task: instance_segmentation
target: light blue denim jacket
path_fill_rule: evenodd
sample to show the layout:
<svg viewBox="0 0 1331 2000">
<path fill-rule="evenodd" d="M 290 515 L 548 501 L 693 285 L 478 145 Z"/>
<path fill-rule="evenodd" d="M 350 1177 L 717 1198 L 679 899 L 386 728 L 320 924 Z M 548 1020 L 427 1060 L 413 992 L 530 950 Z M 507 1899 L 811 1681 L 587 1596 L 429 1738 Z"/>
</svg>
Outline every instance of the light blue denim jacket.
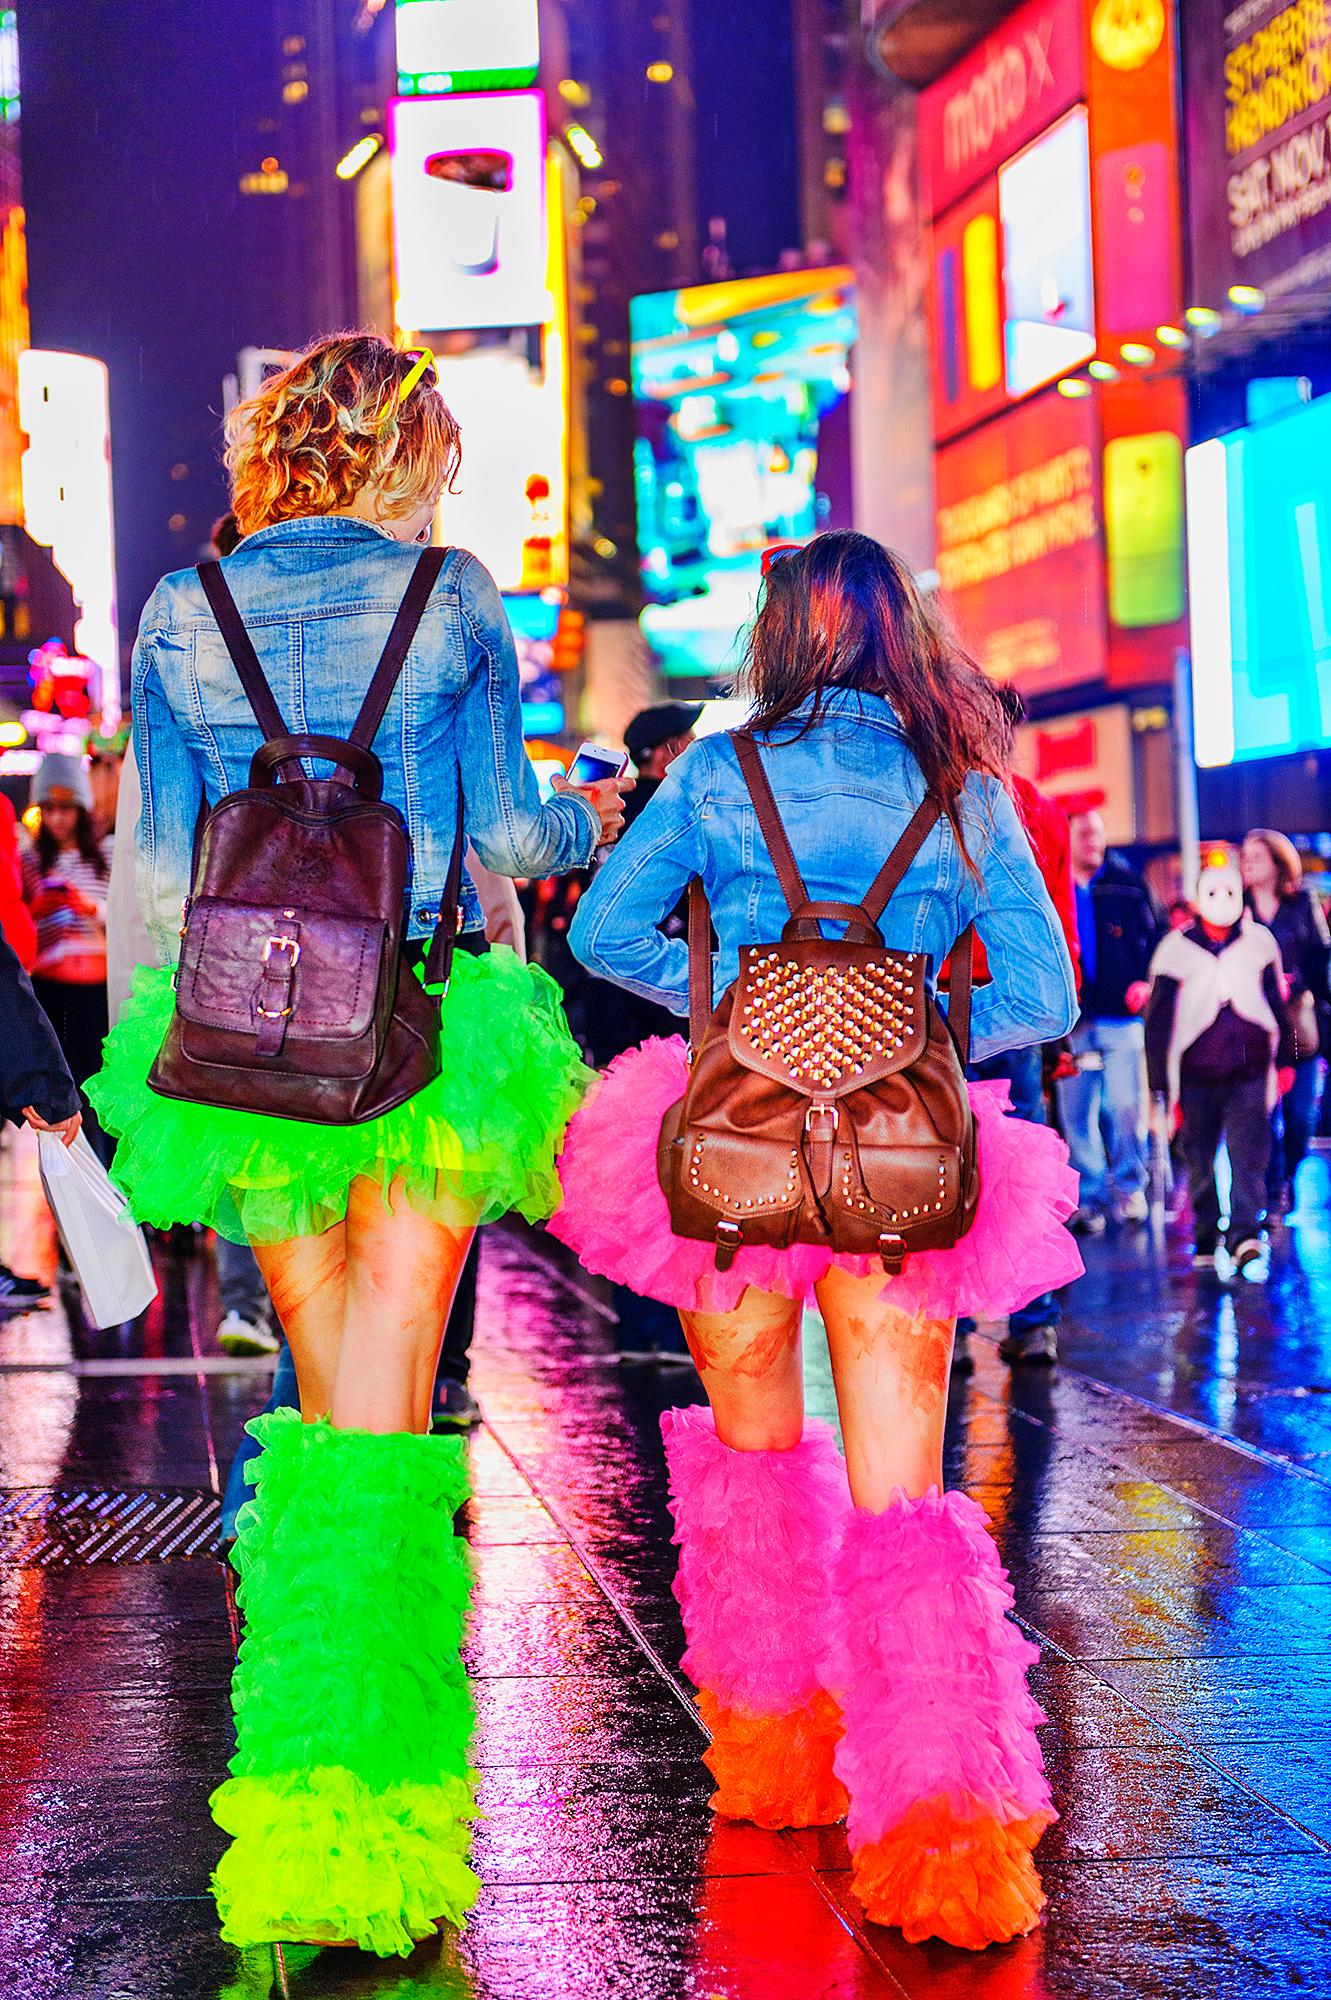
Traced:
<svg viewBox="0 0 1331 2000">
<path fill-rule="evenodd" d="M 443 566 L 374 746 L 384 768 L 384 797 L 404 814 L 415 857 L 408 930 L 415 939 L 432 933 L 454 837 L 457 774 L 461 770 L 467 835 L 484 863 L 500 875 L 541 875 L 587 864 L 599 839 L 599 820 L 585 800 L 568 795 L 543 805 L 521 735 L 518 667 L 512 636 L 495 583 L 476 557 L 454 549 Z M 133 729 L 143 788 L 136 875 L 139 901 L 162 964 L 176 960 L 182 901 L 189 889 L 194 828 L 201 791 L 212 801 L 244 786 L 261 735 L 194 569 L 168 575 L 144 609 L 132 671 Z M 420 551 L 374 526 L 347 517 L 313 516 L 281 522 L 248 536 L 222 566 L 286 724 L 292 732 L 348 735 Z M 481 927 L 480 905 L 470 881 L 464 883 L 464 930 Z"/>
<path fill-rule="evenodd" d="M 573 952 L 588 968 L 680 1014 L 687 1014 L 687 945 L 656 928 L 695 874 L 704 878 L 720 948 L 714 963 L 714 997 L 736 977 L 740 947 L 777 940 L 788 912 L 728 736 L 700 739 L 673 764 L 658 791 L 612 852 L 579 904 L 569 937 Z M 975 990 L 972 1023 L 973 1059 L 1063 1036 L 1078 1018 L 1074 979 L 1061 928 L 1011 799 L 1001 784 L 972 775 L 965 788 L 962 823 L 981 879 L 971 876 L 945 820 L 931 832 L 888 906 L 880 926 L 888 946 L 927 954 L 932 974 L 972 918 L 987 949 L 991 980 Z M 819 723 L 799 739 L 757 739 L 801 874 L 814 900 L 860 901 L 925 793 L 925 782 L 891 707 L 881 698 L 838 689 Z"/>
</svg>

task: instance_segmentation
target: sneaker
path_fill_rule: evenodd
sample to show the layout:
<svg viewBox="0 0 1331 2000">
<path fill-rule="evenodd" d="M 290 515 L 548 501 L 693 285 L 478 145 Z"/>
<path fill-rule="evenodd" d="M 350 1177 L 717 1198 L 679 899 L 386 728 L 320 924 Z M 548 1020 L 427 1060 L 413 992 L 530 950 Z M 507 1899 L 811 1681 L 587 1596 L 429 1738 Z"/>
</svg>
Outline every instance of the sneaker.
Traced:
<svg viewBox="0 0 1331 2000">
<path fill-rule="evenodd" d="M 50 1288 L 36 1279 L 21 1276 L 4 1264 L 0 1262 L 0 1304 L 21 1305 L 34 1305 L 48 1301 L 50 1296 Z"/>
<path fill-rule="evenodd" d="M 955 1337 L 951 1361 L 951 1374 L 954 1378 L 968 1376 L 973 1373 L 976 1365 L 970 1346 L 969 1332 L 959 1330 Z"/>
<path fill-rule="evenodd" d="M 1235 1273 L 1249 1282 L 1264 1283 L 1268 1274 L 1265 1247 L 1259 1239 L 1249 1238 L 1241 1241 L 1231 1254 Z"/>
<path fill-rule="evenodd" d="M 1008 1334 L 999 1344 L 1000 1357 L 1014 1365 L 1033 1365 L 1046 1366 L 1056 1364 L 1058 1359 L 1057 1331 L 1054 1325 L 1048 1323 Z"/>
<path fill-rule="evenodd" d="M 469 1430 L 482 1422 L 482 1408 L 465 1383 L 448 1382 L 438 1386 L 431 1414 L 431 1428 L 434 1432 Z"/>
<path fill-rule="evenodd" d="M 1149 1204 L 1145 1192 L 1140 1190 L 1127 1197 L 1116 1209 L 1116 1220 L 1121 1224 L 1135 1224 L 1144 1223 L 1149 1220 Z"/>
<path fill-rule="evenodd" d="M 233 1357 L 248 1356 L 276 1355 L 280 1347 L 280 1338 L 264 1317 L 252 1318 L 237 1311 L 228 1311 L 217 1328 L 216 1343 L 223 1352 Z"/>
<path fill-rule="evenodd" d="M 1107 1227 L 1105 1214 L 1097 1210 L 1079 1207 L 1068 1220 L 1068 1228 L 1075 1234 L 1089 1236 L 1101 1236 Z"/>
</svg>

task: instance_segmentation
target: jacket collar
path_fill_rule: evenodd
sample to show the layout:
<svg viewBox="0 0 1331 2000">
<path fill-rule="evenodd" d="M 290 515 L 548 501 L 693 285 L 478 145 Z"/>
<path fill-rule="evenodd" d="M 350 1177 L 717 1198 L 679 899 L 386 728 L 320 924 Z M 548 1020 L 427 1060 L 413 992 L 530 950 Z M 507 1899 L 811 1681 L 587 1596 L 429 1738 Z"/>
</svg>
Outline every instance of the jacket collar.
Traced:
<svg viewBox="0 0 1331 2000">
<path fill-rule="evenodd" d="M 390 541 L 395 539 L 388 530 L 348 515 L 312 515 L 292 518 L 271 524 L 243 538 L 240 546 L 242 550 L 289 543 L 316 543 Z"/>
<path fill-rule="evenodd" d="M 834 716 L 852 715 L 858 720 L 865 721 L 898 735 L 903 734 L 902 726 L 889 701 L 883 696 L 847 687 L 833 687 L 825 691 L 823 701 L 823 715 Z M 806 720 L 813 711 L 814 697 L 810 694 L 779 728 L 784 728 L 789 723 Z"/>
</svg>

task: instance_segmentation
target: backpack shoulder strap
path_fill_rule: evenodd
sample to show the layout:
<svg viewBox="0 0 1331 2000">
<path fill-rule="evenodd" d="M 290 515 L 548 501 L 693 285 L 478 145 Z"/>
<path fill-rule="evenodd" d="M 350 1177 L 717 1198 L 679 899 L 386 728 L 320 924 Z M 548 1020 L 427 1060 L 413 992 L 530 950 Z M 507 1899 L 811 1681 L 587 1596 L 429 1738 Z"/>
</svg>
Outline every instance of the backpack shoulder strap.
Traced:
<svg viewBox="0 0 1331 2000">
<path fill-rule="evenodd" d="M 894 893 L 941 815 L 941 804 L 933 794 L 927 792 L 862 900 L 862 908 L 872 922 L 877 923 Z"/>
<path fill-rule="evenodd" d="M 862 908 L 869 919 L 876 924 L 943 811 L 939 799 L 927 792 L 864 898 Z M 969 1063 L 975 932 L 973 922 L 966 926 L 955 941 L 951 955 L 951 973 L 948 994 L 948 1020 L 959 1048 L 963 1067 Z"/>
<path fill-rule="evenodd" d="M 214 560 L 198 565 L 198 574 L 208 601 L 265 741 L 290 734 L 267 681 L 250 636 L 245 626 L 219 563 Z M 299 767 L 300 760 L 289 760 Z"/>
<path fill-rule="evenodd" d="M 792 915 L 809 902 L 808 892 L 795 859 L 754 737 L 746 731 L 731 731 L 731 737 L 758 821 L 759 827 L 776 871 L 779 883 Z"/>
<path fill-rule="evenodd" d="M 369 749 L 380 726 L 405 663 L 406 656 L 449 551 L 445 548 L 430 547 L 422 550 L 413 571 L 383 651 L 348 739 L 361 748 Z"/>
</svg>

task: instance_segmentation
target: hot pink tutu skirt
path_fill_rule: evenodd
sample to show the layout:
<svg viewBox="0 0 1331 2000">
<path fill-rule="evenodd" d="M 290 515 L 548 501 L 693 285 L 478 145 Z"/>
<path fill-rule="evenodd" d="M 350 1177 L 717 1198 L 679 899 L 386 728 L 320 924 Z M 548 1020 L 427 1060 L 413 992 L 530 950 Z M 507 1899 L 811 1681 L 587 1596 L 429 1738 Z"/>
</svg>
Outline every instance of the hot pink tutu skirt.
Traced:
<svg viewBox="0 0 1331 2000">
<path fill-rule="evenodd" d="M 688 1079 L 686 1044 L 676 1038 L 652 1040 L 614 1060 L 570 1123 L 558 1168 L 563 1202 L 547 1226 L 590 1270 L 679 1309 L 731 1311 L 749 1286 L 807 1301 L 832 1263 L 861 1277 L 882 1272 L 877 1257 L 837 1254 L 815 1245 L 741 1248 L 728 1272 L 716 1271 L 714 1245 L 674 1235 L 656 1169 L 657 1142 L 663 1114 L 683 1095 Z M 915 1318 L 1001 1317 L 1081 1275 L 1084 1267 L 1075 1242 L 1063 1225 L 1077 1206 L 1079 1180 L 1055 1131 L 1005 1115 L 1010 1093 L 1005 1082 L 980 1082 L 967 1085 L 978 1128 L 981 1194 L 973 1226 L 953 1248 L 912 1252 L 898 1277 L 884 1277 L 881 1296 Z"/>
</svg>

